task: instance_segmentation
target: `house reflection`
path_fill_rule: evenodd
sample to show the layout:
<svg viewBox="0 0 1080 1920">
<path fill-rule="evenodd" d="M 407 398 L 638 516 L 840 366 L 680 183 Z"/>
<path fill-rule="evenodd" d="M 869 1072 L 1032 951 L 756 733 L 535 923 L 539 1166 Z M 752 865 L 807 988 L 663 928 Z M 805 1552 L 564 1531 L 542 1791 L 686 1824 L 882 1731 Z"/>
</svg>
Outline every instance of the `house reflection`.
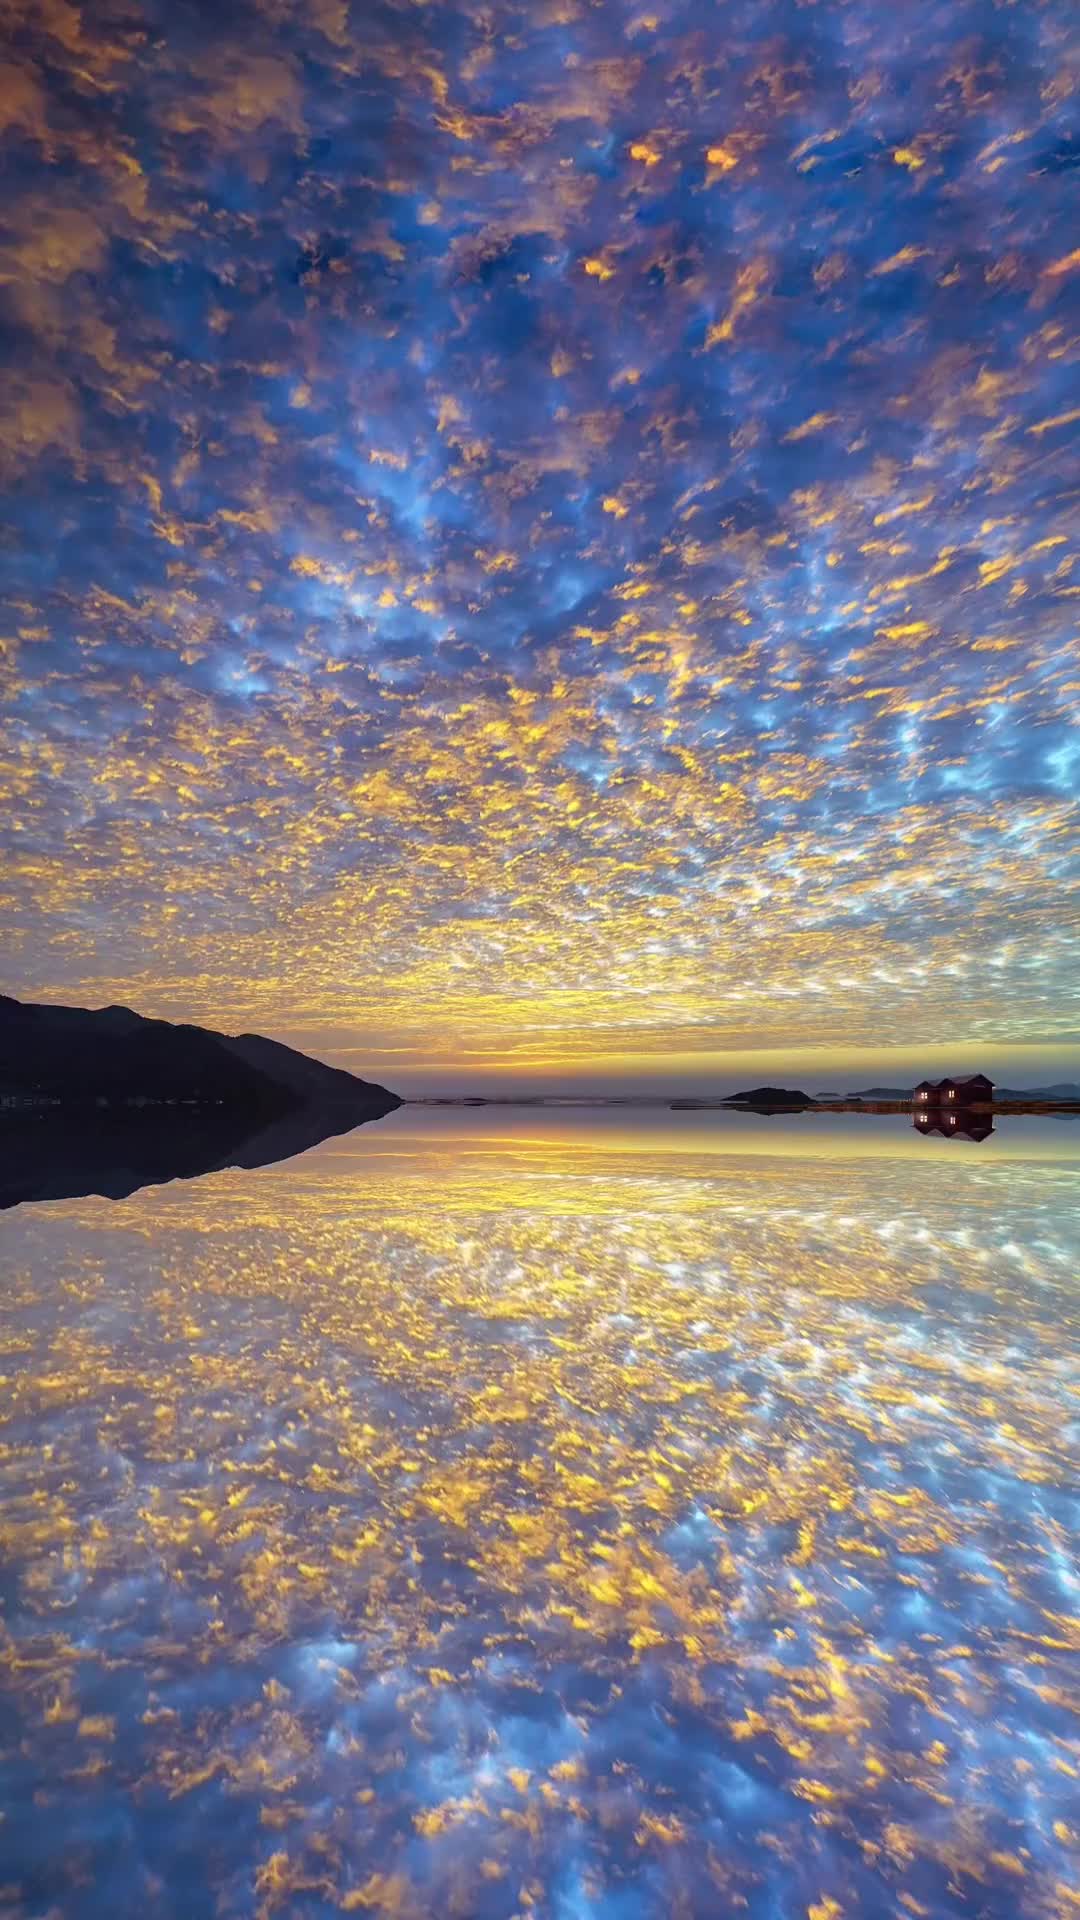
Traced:
<svg viewBox="0 0 1080 1920">
<path fill-rule="evenodd" d="M 922 1135 L 936 1134 L 949 1138 L 961 1137 L 980 1142 L 996 1131 L 991 1117 L 967 1113 L 941 1112 L 917 1112 L 913 1118 L 913 1128 Z"/>
</svg>

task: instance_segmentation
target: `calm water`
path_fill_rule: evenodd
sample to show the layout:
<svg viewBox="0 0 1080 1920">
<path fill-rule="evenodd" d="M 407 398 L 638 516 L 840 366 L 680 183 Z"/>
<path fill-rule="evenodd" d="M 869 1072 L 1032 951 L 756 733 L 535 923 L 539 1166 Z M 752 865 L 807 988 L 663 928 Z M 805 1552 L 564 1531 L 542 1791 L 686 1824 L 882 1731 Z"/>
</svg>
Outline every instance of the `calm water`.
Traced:
<svg viewBox="0 0 1080 1920">
<path fill-rule="evenodd" d="M 0 1911 L 13 1919 L 370 1914 L 408 1920 L 655 1920 L 1076 1917 L 1080 1766 L 1076 1734 L 1079 1127 L 1019 1121 L 982 1144 L 920 1140 L 904 1122 L 602 1116 L 408 1111 L 286 1165 L 101 1199 L 22 1208 L 3 1218 L 1 1457 L 4 1634 L 0 1646 Z"/>
</svg>

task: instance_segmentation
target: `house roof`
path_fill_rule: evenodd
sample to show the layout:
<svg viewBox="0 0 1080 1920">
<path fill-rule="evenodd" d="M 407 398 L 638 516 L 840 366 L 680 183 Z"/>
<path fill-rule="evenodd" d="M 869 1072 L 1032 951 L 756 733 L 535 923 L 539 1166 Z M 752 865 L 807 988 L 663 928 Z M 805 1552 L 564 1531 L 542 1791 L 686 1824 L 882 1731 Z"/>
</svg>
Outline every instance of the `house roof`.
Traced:
<svg viewBox="0 0 1080 1920">
<path fill-rule="evenodd" d="M 917 1084 L 916 1091 L 925 1088 L 935 1090 L 951 1086 L 958 1088 L 975 1085 L 993 1086 L 993 1082 L 985 1075 L 979 1073 L 967 1076 L 947 1076 L 937 1081 L 926 1079 Z"/>
</svg>

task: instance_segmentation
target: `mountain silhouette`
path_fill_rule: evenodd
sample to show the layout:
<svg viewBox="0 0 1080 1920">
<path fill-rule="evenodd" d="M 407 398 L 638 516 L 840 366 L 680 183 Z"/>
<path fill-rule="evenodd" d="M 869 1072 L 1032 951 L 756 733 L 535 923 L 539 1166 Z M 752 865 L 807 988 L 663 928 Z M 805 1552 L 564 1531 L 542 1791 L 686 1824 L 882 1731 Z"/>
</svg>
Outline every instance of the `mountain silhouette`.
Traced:
<svg viewBox="0 0 1080 1920">
<path fill-rule="evenodd" d="M 765 1108 L 809 1106 L 813 1104 L 812 1097 L 802 1090 L 783 1088 L 772 1086 L 762 1086 L 729 1095 L 724 1104 L 737 1104 Z"/>
<path fill-rule="evenodd" d="M 93 1193 L 120 1198 L 145 1184 L 183 1178 L 229 1166 L 256 1167 L 301 1151 L 322 1139 L 384 1115 L 402 1104 L 394 1093 L 258 1035 L 227 1036 L 199 1027 L 146 1019 L 122 1006 L 96 1010 L 22 1003 L 0 995 L 0 1206 Z"/>
</svg>

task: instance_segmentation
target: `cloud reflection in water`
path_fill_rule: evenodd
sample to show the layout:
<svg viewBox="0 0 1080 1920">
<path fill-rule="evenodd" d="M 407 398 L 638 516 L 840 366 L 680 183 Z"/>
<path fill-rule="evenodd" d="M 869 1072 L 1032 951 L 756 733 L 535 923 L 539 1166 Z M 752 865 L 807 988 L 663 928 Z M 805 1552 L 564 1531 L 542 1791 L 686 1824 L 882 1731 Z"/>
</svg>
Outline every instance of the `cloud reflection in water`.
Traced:
<svg viewBox="0 0 1080 1920">
<path fill-rule="evenodd" d="M 134 1196 L 21 1210 L 7 1220 L 6 1411 L 0 1435 L 8 1632 L 0 1657 L 6 1712 L 0 1870 L 10 1914 L 298 1915 L 643 1916 L 1067 1915 L 1077 1856 L 1075 1723 L 1067 1691 L 1078 1647 L 1068 1446 L 1078 1230 L 1074 1168 L 965 1159 L 800 1161 L 623 1148 L 585 1161 L 572 1136 L 470 1155 L 419 1137 L 390 1158 L 327 1147 L 290 1166 Z"/>
</svg>

